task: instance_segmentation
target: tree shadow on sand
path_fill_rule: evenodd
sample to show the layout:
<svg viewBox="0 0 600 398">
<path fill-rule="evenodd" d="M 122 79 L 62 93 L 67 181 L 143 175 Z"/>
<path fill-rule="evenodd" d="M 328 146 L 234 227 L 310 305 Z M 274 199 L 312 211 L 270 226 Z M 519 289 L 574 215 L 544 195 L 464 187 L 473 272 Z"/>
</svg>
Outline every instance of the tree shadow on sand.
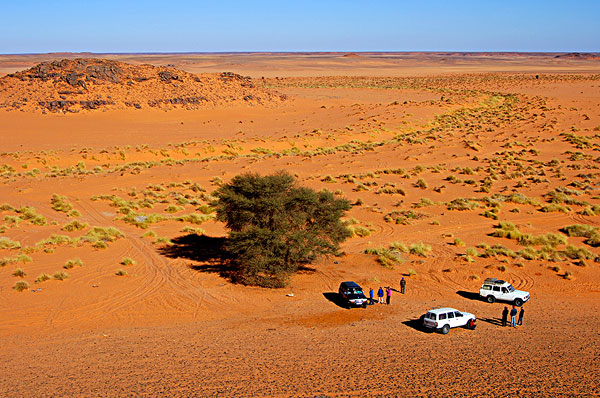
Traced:
<svg viewBox="0 0 600 398">
<path fill-rule="evenodd" d="M 226 237 L 212 237 L 204 235 L 191 234 L 182 236 L 172 239 L 173 245 L 163 247 L 158 250 L 160 254 L 170 258 L 179 259 L 183 258 L 197 262 L 202 264 L 191 264 L 190 268 L 201 272 L 216 273 L 229 279 L 234 279 L 237 269 L 234 262 L 225 248 L 228 240 Z"/>
</svg>

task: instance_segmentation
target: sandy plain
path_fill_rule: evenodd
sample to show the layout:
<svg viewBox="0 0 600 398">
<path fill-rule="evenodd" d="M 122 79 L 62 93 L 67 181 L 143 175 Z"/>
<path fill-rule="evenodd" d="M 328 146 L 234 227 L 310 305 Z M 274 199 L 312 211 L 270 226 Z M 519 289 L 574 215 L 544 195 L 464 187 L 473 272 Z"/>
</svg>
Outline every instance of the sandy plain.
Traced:
<svg viewBox="0 0 600 398">
<path fill-rule="evenodd" d="M 288 99 L 260 104 L 230 103 L 191 110 L 180 107 L 84 110 L 70 114 L 8 108 L 0 109 L 0 150 L 2 235 L 21 246 L 0 248 L 0 334 L 0 396 L 110 396 L 337 397 L 372 396 L 599 396 L 600 274 L 595 230 L 600 224 L 599 162 L 600 118 L 600 60 L 556 58 L 556 54 L 251 54 L 101 55 L 105 58 L 136 64 L 171 65 L 191 73 L 233 72 L 252 77 L 256 87 L 286 95 Z M 216 186 L 242 172 L 265 173 L 283 169 L 295 174 L 302 185 L 329 190 L 356 203 L 348 214 L 359 234 L 343 243 L 343 257 L 324 258 L 292 278 L 288 288 L 272 290 L 233 284 L 219 273 L 218 244 L 227 231 L 212 219 L 206 204 Z M 510 329 L 497 325 L 504 304 L 481 302 L 475 295 L 485 277 L 500 277 L 531 293 L 522 328 Z M 337 304 L 334 293 L 342 280 L 355 280 L 364 287 L 398 286 L 402 275 L 408 280 L 406 296 L 393 291 L 392 304 L 347 310 Z M 478 315 L 477 330 L 454 329 L 447 335 L 424 333 L 417 318 L 434 306 L 451 306 Z M 0 73 L 13 73 L 44 61 L 83 56 L 59 54 L 0 57 Z M 402 260 L 386 268 L 366 248 L 389 249 Z M 87 234 L 94 227 L 116 227 L 123 235 L 99 240 Z M 421 242 L 431 247 L 420 255 L 402 252 L 400 242 L 407 246 Z M 500 222 L 514 224 L 513 238 L 494 236 L 501 233 Z M 147 221 L 141 228 L 122 218 L 128 213 Z M 12 288 L 19 279 L 30 283 L 22 293 Z M 62 206 L 52 207 L 52 194 L 63 195 Z M 62 281 L 51 277 L 60 270 L 70 275 Z M 65 270 L 66 261 L 76 259 L 82 263 Z M 27 274 L 22 277 L 12 276 L 18 267 Z M 34 282 L 43 273 L 51 280 Z"/>
</svg>

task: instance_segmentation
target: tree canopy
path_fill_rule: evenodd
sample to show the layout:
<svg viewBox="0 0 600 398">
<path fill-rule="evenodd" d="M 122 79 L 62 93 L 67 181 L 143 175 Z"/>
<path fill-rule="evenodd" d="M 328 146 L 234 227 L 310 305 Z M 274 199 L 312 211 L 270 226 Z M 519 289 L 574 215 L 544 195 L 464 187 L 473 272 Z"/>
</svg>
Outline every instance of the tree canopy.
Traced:
<svg viewBox="0 0 600 398">
<path fill-rule="evenodd" d="M 350 207 L 348 200 L 335 198 L 331 192 L 325 190 L 318 192 L 308 188 L 297 186 L 295 178 L 283 170 L 271 175 L 245 174 L 234 177 L 230 183 L 222 185 L 214 194 L 217 199 L 211 204 L 216 208 L 218 220 L 222 221 L 231 230 L 226 248 L 237 265 L 239 281 L 248 284 L 273 287 L 280 287 L 285 285 L 290 275 L 298 270 L 302 265 L 312 262 L 320 255 L 339 254 L 339 244 L 352 235 L 340 219 Z"/>
</svg>

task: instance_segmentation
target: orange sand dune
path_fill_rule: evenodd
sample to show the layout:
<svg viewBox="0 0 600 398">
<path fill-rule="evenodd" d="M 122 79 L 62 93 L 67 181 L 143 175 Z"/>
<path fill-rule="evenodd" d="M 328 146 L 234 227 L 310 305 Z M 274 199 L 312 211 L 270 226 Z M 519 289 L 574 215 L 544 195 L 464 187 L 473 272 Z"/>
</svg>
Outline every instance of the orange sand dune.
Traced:
<svg viewBox="0 0 600 398">
<path fill-rule="evenodd" d="M 255 75 L 265 65 L 265 79 L 254 79 L 255 90 L 289 98 L 261 103 L 215 103 L 209 107 L 169 109 L 116 107 L 69 113 L 37 113 L 22 109 L 0 109 L 0 335 L 2 335 L 0 396 L 126 396 L 345 397 L 518 395 L 523 396 L 600 395 L 597 366 L 600 288 L 598 159 L 600 116 L 597 67 L 593 60 L 554 60 L 553 55 L 359 54 L 358 58 L 331 54 L 118 55 L 114 58 L 132 63 L 174 64 L 190 74 L 209 69 Z M 223 274 L 222 245 L 227 232 L 210 211 L 211 191 L 241 172 L 267 173 L 282 169 L 291 172 L 303 186 L 328 190 L 354 203 L 346 218 L 355 235 L 342 244 L 343 256 L 320 259 L 290 279 L 288 288 L 273 290 L 234 284 Z M 478 300 L 477 291 L 486 277 L 500 277 L 529 292 L 524 325 L 515 329 L 498 326 L 503 304 Z M 431 307 L 449 306 L 476 314 L 477 330 L 453 329 L 447 336 L 422 332 L 419 317 Z M 347 310 L 335 298 L 340 281 L 354 280 L 366 288 L 393 287 L 391 304 Z M 369 249 L 389 253 L 394 259 L 388 265 Z M 30 285 L 21 293 L 12 288 L 19 280 Z M 407 280 L 407 294 L 398 293 L 401 277 Z M 32 56 L 10 62 L 36 62 L 47 60 Z"/>
</svg>

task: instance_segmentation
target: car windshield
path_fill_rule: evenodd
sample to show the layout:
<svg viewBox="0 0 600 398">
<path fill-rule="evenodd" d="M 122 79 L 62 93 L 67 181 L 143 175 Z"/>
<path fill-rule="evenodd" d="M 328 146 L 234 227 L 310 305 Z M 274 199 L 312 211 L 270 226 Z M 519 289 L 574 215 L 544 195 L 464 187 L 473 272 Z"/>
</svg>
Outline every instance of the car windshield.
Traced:
<svg viewBox="0 0 600 398">
<path fill-rule="evenodd" d="M 362 294 L 363 292 L 360 288 L 352 287 L 348 288 L 347 287 L 346 292 L 349 294 Z"/>
<path fill-rule="evenodd" d="M 515 290 L 513 286 L 511 285 L 509 285 L 507 286 L 508 292 L 514 292 Z"/>
</svg>

